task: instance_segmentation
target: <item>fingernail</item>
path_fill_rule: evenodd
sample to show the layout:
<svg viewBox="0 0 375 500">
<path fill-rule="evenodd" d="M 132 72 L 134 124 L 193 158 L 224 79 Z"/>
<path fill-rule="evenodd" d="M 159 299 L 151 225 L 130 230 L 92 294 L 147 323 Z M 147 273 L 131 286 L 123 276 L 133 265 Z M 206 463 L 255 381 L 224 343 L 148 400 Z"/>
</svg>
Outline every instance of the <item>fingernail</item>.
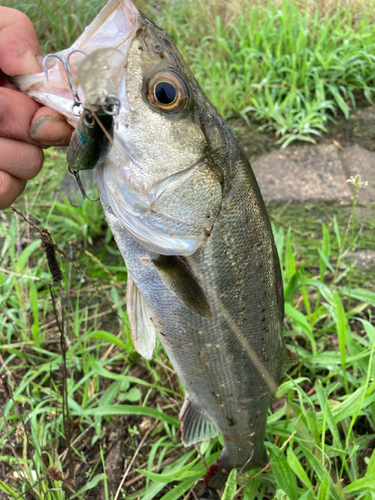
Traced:
<svg viewBox="0 0 375 500">
<path fill-rule="evenodd" d="M 43 63 L 44 59 L 43 55 L 37 55 L 36 58 L 39 64 L 41 69 L 43 68 Z"/>
<path fill-rule="evenodd" d="M 22 70 L 20 74 L 26 75 L 41 72 L 42 68 L 42 65 L 39 60 L 40 56 L 38 56 L 31 50 L 27 50 L 24 54 L 20 54 L 19 57 L 22 57 L 23 65 Z"/>
<path fill-rule="evenodd" d="M 68 123 L 54 116 L 44 115 L 35 121 L 31 126 L 29 133 L 31 138 L 42 146 L 50 147 L 49 146 L 67 145 L 69 142 L 72 130 Z"/>
</svg>

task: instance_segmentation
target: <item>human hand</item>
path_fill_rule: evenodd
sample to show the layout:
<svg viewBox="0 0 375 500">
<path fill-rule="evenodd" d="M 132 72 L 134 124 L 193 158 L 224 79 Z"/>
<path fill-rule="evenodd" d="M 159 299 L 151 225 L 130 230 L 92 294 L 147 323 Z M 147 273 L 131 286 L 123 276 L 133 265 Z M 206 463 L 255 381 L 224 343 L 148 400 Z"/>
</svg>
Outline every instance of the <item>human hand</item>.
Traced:
<svg viewBox="0 0 375 500">
<path fill-rule="evenodd" d="M 8 208 L 25 188 L 27 181 L 35 177 L 39 172 L 43 163 L 43 153 L 42 149 L 51 146 L 63 146 L 68 145 L 72 129 L 63 116 L 50 108 L 40 105 L 27 96 L 14 89 L 8 80 L 8 76 L 21 76 L 41 72 L 41 65 L 43 58 L 33 25 L 26 15 L 16 10 L 0 6 L 0 161 L 0 209 Z"/>
</svg>

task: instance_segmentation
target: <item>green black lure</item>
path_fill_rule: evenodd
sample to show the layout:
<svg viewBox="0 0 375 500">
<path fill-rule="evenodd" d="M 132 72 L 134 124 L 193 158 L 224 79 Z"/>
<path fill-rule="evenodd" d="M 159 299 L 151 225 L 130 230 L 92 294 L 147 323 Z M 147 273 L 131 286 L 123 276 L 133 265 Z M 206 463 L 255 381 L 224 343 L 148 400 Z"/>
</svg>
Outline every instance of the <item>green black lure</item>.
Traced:
<svg viewBox="0 0 375 500">
<path fill-rule="evenodd" d="M 83 106 L 83 110 L 80 116 L 77 126 L 72 135 L 67 156 L 68 168 L 70 173 L 75 176 L 76 181 L 83 197 L 82 202 L 76 205 L 69 199 L 72 206 L 77 207 L 82 205 L 86 199 L 93 201 L 100 200 L 88 198 L 79 175 L 80 170 L 92 170 L 104 160 L 113 142 L 113 134 L 116 117 L 119 113 L 121 104 L 118 96 L 124 75 L 125 65 L 125 57 L 119 50 L 110 48 L 96 50 L 88 55 L 80 49 L 76 49 L 70 52 L 66 59 L 60 54 L 49 54 L 44 60 L 44 67 L 48 80 L 48 73 L 46 67 L 47 60 L 52 57 L 58 58 L 63 65 L 67 75 L 70 87 L 74 97 L 73 109 L 77 106 Z M 69 58 L 73 52 L 80 52 L 87 56 L 79 65 L 78 74 L 79 84 L 85 96 L 84 103 L 79 99 L 78 92 L 69 64 Z"/>
</svg>

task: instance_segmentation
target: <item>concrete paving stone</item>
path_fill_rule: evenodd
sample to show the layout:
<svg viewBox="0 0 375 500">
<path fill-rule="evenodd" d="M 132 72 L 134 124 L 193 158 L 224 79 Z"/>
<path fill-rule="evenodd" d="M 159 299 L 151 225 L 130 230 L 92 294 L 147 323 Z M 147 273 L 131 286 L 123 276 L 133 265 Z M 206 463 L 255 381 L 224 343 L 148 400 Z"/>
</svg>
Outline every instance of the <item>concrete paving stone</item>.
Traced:
<svg viewBox="0 0 375 500">
<path fill-rule="evenodd" d="M 359 201 L 375 202 L 375 153 L 367 150 L 356 144 L 355 145 L 345 148 L 341 155 L 343 165 L 348 178 L 353 177 L 360 173 L 361 177 L 361 181 L 368 184 L 365 188 L 360 190 L 359 197 Z"/>
<path fill-rule="evenodd" d="M 276 150 L 262 156 L 250 160 L 264 199 L 266 203 L 277 202 L 286 202 L 290 201 L 296 203 L 313 202 L 321 200 L 331 200 L 346 203 L 352 199 L 352 191 L 347 182 L 347 175 L 343 167 L 338 150 L 333 144 L 319 144 L 321 145 L 291 146 L 284 150 Z"/>
<path fill-rule="evenodd" d="M 370 268 L 375 267 L 375 250 L 358 250 L 353 252 L 353 260 L 357 269 L 362 270 L 367 270 Z M 351 256 L 349 252 L 346 256 L 346 260 L 350 262 Z"/>
</svg>

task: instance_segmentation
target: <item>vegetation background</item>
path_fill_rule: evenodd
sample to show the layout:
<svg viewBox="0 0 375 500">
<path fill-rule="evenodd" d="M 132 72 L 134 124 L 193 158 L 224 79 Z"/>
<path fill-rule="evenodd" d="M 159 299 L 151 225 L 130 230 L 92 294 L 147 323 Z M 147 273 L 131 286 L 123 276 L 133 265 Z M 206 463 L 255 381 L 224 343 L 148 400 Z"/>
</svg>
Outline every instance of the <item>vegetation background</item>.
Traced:
<svg viewBox="0 0 375 500">
<path fill-rule="evenodd" d="M 105 222 L 100 204 L 87 203 L 75 210 L 58 189 L 66 171 L 65 152 L 47 151 L 44 172 L 13 206 L 25 216 L 10 210 L 0 213 L 0 370 L 2 389 L 0 396 L 0 498 L 49 499 L 79 498 L 176 499 L 201 497 L 206 493 L 201 481 L 207 467 L 217 459 L 223 445 L 220 437 L 185 450 L 180 441 L 178 415 L 184 392 L 159 343 L 151 362 L 141 359 L 131 345 L 125 302 L 126 269 Z M 287 362 L 285 375 L 269 413 L 266 438 L 271 463 L 265 471 L 231 475 L 222 498 L 257 499 L 375 499 L 375 322 L 375 278 L 355 270 L 355 249 L 374 248 L 374 222 L 358 223 L 355 206 L 361 199 L 362 181 L 354 179 L 352 207 L 329 207 L 268 207 L 283 268 L 286 308 L 285 341 L 295 355 Z M 330 123 L 373 98 L 375 71 L 375 9 L 373 1 L 227 1 L 172 0 L 163 2 L 137 1 L 137 6 L 171 34 L 214 104 L 225 117 L 259 124 L 264 132 L 273 132 L 282 147 L 295 140 L 313 141 Z M 33 19 L 45 54 L 70 46 L 104 3 L 98 0 L 69 2 L 3 0 L 3 4 L 21 9 Z M 47 263 L 52 257 L 56 280 L 53 284 Z M 51 232 L 55 247 L 43 229 Z"/>
</svg>

